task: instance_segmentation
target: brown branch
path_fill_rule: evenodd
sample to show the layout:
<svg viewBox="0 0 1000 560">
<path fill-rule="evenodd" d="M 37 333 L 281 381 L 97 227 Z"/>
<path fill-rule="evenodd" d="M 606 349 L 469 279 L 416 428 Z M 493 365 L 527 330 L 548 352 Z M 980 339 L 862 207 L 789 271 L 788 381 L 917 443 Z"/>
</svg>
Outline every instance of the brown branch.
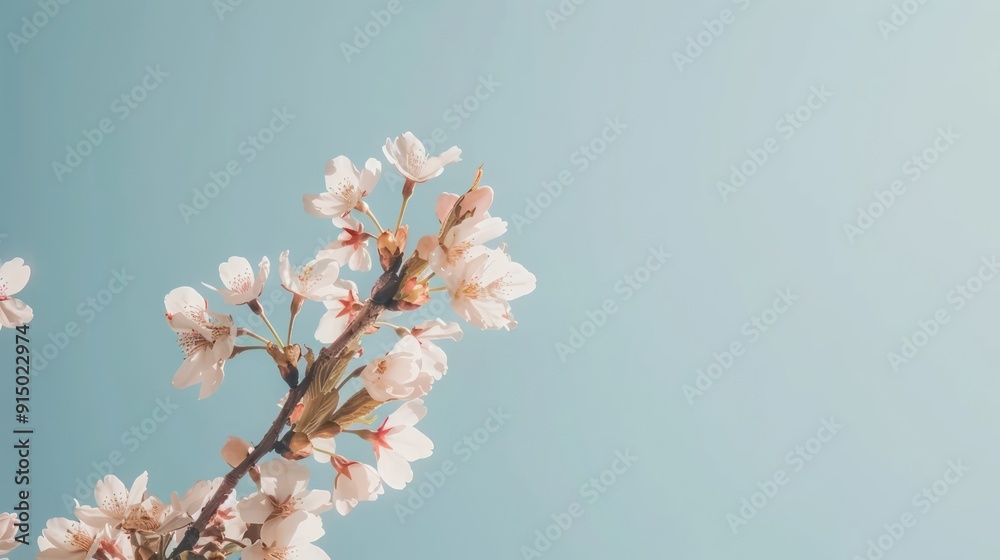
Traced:
<svg viewBox="0 0 1000 560">
<path fill-rule="evenodd" d="M 308 369 L 305 377 L 295 388 L 291 389 L 284 405 L 269 429 L 257 444 L 251 454 L 241 463 L 230 471 L 196 520 L 188 527 L 182 540 L 170 555 L 171 559 L 179 557 L 182 553 L 192 550 L 211 520 L 242 478 L 266 455 L 271 451 L 294 409 L 306 393 L 314 378 L 313 374 L 321 364 L 334 359 L 367 329 L 373 325 L 386 308 L 383 299 L 376 296 L 367 301 L 347 328 L 332 344 L 321 351 L 315 363 Z"/>
</svg>

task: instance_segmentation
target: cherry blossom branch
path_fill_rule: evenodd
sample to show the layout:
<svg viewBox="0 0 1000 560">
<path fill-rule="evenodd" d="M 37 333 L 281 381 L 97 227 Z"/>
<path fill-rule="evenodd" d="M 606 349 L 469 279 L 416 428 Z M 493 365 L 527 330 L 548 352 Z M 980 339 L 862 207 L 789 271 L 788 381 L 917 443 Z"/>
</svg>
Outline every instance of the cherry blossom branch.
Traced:
<svg viewBox="0 0 1000 560">
<path fill-rule="evenodd" d="M 302 382 L 290 390 L 289 394 L 281 410 L 269 429 L 264 435 L 246 459 L 225 475 L 222 482 L 197 519 L 188 527 L 183 538 L 171 554 L 170 559 L 177 558 L 183 553 L 192 549 L 219 509 L 235 488 L 236 484 L 266 455 L 271 451 L 294 409 L 304 396 L 312 383 L 319 366 L 327 361 L 332 360 L 346 348 L 354 340 L 375 323 L 386 308 L 384 302 L 375 301 L 380 298 L 373 297 L 367 301 L 342 334 L 329 346 L 323 349 L 317 359 L 308 370 Z"/>
</svg>

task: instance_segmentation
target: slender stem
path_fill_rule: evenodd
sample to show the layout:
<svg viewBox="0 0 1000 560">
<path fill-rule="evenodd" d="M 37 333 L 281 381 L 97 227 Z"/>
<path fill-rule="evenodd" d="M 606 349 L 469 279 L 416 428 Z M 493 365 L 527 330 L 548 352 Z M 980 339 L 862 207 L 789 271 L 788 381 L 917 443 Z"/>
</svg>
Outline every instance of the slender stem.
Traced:
<svg viewBox="0 0 1000 560">
<path fill-rule="evenodd" d="M 335 389 L 335 391 L 339 393 L 340 390 L 352 379 L 359 377 L 364 368 L 363 367 L 359 367 L 349 375 L 344 377 Z"/>
<path fill-rule="evenodd" d="M 297 314 L 292 314 L 292 315 L 289 321 L 289 325 L 287 339 L 290 345 L 291 344 L 294 325 Z"/>
<path fill-rule="evenodd" d="M 251 350 L 257 350 L 262 349 L 266 350 L 267 346 L 254 345 L 256 346 L 235 346 L 229 358 L 233 358 L 242 353 Z"/>
<path fill-rule="evenodd" d="M 378 230 L 380 234 L 384 232 L 384 230 L 375 216 L 372 212 L 370 208 L 366 207 L 364 213 L 371 219 Z"/>
<path fill-rule="evenodd" d="M 439 287 L 433 288 L 431 288 L 427 291 L 430 292 L 438 292 L 447 290 L 447 287 L 443 286 Z"/>
<path fill-rule="evenodd" d="M 240 480 L 268 453 L 272 450 L 293 411 L 309 389 L 315 377 L 314 372 L 339 355 L 359 336 L 378 319 L 385 309 L 384 305 L 368 300 L 342 334 L 329 346 L 321 351 L 316 361 L 307 371 L 303 381 L 290 391 L 284 404 L 271 426 L 254 449 L 246 459 L 226 474 L 215 493 L 203 508 L 200 515 L 187 529 L 184 536 L 170 555 L 171 559 L 177 558 L 184 552 L 192 550 L 201 535 Z"/>
<path fill-rule="evenodd" d="M 398 231 L 404 216 L 410 197 L 410 195 L 404 195 L 403 200 L 401 206 L 399 214 L 394 231 Z"/>
<path fill-rule="evenodd" d="M 313 451 L 317 452 L 333 457 L 338 456 L 334 453 L 314 447 Z"/>
<path fill-rule="evenodd" d="M 278 343 L 280 348 L 285 348 L 285 345 L 281 338 L 276 331 L 266 316 L 266 315 L 261 308 L 259 315 L 262 319 L 271 332 L 275 339 Z"/>
<path fill-rule="evenodd" d="M 256 339 L 261 342 L 265 343 L 265 344 L 269 342 L 269 340 L 253 332 L 246 329 L 240 329 L 239 334 L 242 335 L 249 336 Z"/>
<path fill-rule="evenodd" d="M 422 279 L 421 278 L 421 282 L 426 282 L 432 278 L 436 276 L 436 273 L 432 271 L 429 275 Z"/>
</svg>

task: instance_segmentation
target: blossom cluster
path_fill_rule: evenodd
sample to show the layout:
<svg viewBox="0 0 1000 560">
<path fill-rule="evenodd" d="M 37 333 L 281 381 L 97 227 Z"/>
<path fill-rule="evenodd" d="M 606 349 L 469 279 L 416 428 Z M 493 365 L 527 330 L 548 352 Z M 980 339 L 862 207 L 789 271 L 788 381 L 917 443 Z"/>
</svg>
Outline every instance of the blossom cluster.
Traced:
<svg viewBox="0 0 1000 560">
<path fill-rule="evenodd" d="M 184 358 L 172 381 L 178 390 L 197 386 L 200 400 L 212 396 L 224 383 L 226 362 L 255 351 L 273 361 L 288 388 L 273 428 L 255 443 L 230 435 L 220 454 L 231 469 L 229 476 L 199 483 L 164 502 L 148 492 L 145 472 L 129 487 L 110 474 L 94 488 L 95 506 L 77 505 L 74 519 L 51 519 L 38 541 L 41 560 L 145 560 L 175 558 L 222 558 L 236 553 L 249 560 L 287 558 L 328 559 L 327 553 L 313 544 L 324 532 L 321 515 L 332 510 L 345 516 L 362 502 L 374 501 L 389 488 L 402 489 L 413 480 L 412 462 L 431 456 L 434 443 L 416 427 L 428 412 L 424 399 L 449 368 L 441 340 L 461 341 L 460 324 L 439 318 L 404 327 L 406 312 L 420 308 L 436 294 L 447 295 L 457 316 L 479 329 L 512 329 L 517 326 L 509 302 L 535 290 L 535 277 L 509 256 L 505 245 L 489 246 L 507 231 L 507 222 L 489 214 L 495 191 L 481 183 L 482 169 L 477 170 L 471 188 L 460 194 L 440 193 L 435 204 L 440 230 L 418 238 L 408 255 L 409 227 L 403 223 L 408 202 L 449 165 L 461 161 L 457 146 L 433 157 L 411 132 L 385 142 L 383 156 L 405 180 L 398 217 L 393 228 L 383 228 L 367 199 L 379 182 L 383 163 L 371 157 L 360 170 L 347 156 L 333 157 L 325 167 L 325 192 L 302 197 L 307 214 L 329 220 L 341 233 L 302 266 L 294 266 L 288 250 L 278 256 L 280 285 L 292 295 L 286 334 L 283 339 L 258 301 L 271 275 L 271 260 L 265 256 L 254 266 L 245 257 L 233 256 L 219 266 L 220 285 L 202 284 L 229 306 L 246 306 L 270 331 L 260 334 L 238 324 L 231 313 L 216 310 L 196 288 L 187 285 L 170 291 L 164 299 L 167 325 L 176 333 Z M 296 341 L 295 320 L 308 301 L 326 310 L 310 335 L 324 347 L 318 352 Z M 20 318 L 4 306 L 6 297 L 21 287 L 18 260 L 0 267 L 0 325 L 9 326 Z M 363 338 L 385 328 L 399 338 L 387 353 L 367 360 L 362 349 Z M 337 437 L 358 437 L 371 446 L 374 466 L 338 452 Z M 366 298 L 345 272 L 371 270 L 376 261 L 383 271 Z M 310 469 L 301 461 L 311 458 L 331 468 L 331 481 L 325 489 L 309 489 Z M 247 474 L 257 491 L 240 499 L 235 496 L 236 481 Z M 359 378 L 363 387 L 351 396 L 340 396 L 348 380 Z M 0 538 L 7 536 L 8 518 L 0 516 Z M 391 403 L 393 409 L 380 420 L 380 406 Z M 263 462 L 269 452 L 278 456 Z"/>
</svg>

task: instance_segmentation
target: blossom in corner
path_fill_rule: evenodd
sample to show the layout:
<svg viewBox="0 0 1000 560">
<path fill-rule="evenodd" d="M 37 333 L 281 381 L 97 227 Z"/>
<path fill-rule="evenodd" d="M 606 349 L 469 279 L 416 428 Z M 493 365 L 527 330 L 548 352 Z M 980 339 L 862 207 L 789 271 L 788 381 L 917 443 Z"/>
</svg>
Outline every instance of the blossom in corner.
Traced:
<svg viewBox="0 0 1000 560">
<path fill-rule="evenodd" d="M 239 513 L 245 522 L 253 524 L 262 524 L 262 534 L 276 530 L 278 524 L 298 512 L 305 512 L 311 515 L 319 515 L 330 509 L 331 495 L 328 491 L 307 489 L 310 473 L 309 469 L 300 463 L 281 458 L 264 463 L 260 467 L 260 491 L 245 498 L 238 503 Z"/>
<path fill-rule="evenodd" d="M 410 399 L 425 396 L 430 391 L 434 378 L 428 373 L 422 370 L 422 355 L 419 341 L 411 334 L 400 339 L 386 356 L 375 359 L 366 366 L 361 374 L 361 378 L 369 394 L 373 399 L 384 402 L 396 399 Z"/>
<path fill-rule="evenodd" d="M 359 503 L 363 501 L 375 501 L 379 495 L 384 494 L 384 489 L 377 471 L 369 465 L 347 459 L 338 455 L 330 458 L 330 462 L 337 473 L 334 484 L 333 500 L 338 513 L 345 516 Z"/>
<path fill-rule="evenodd" d="M 405 403 L 387 417 L 378 430 L 368 432 L 364 437 L 372 443 L 377 460 L 377 468 L 379 475 L 384 483 L 394 489 L 403 489 L 413 478 L 413 472 L 409 462 L 429 457 L 433 450 L 433 442 L 425 435 L 413 426 L 424 417 L 427 410 L 420 398 Z"/>
<path fill-rule="evenodd" d="M 322 316 L 314 336 L 319 341 L 325 344 L 331 344 L 343 332 L 362 306 L 356 284 L 348 280 L 340 280 L 335 285 L 335 290 L 322 302 L 328 311 Z"/>
<path fill-rule="evenodd" d="M 13 328 L 21 326 L 31 321 L 33 317 L 33 312 L 32 308 L 19 299 L 10 297 L 21 291 L 28 282 L 30 275 L 30 267 L 24 264 L 24 260 L 19 257 L 5 263 L 0 260 L 0 328 L 4 327 Z"/>
<path fill-rule="evenodd" d="M 423 183 L 442 174 L 446 165 L 460 161 L 461 149 L 454 146 L 437 156 L 429 157 L 423 144 L 415 135 L 408 131 L 392 140 L 388 138 L 383 149 L 384 155 L 403 177 L 415 183 Z"/>
<path fill-rule="evenodd" d="M 18 520 L 16 515 L 9 513 L 0 513 L 0 555 L 6 555 L 21 544 L 16 538 L 18 531 L 17 525 Z"/>
<path fill-rule="evenodd" d="M 207 301 L 191 287 L 180 287 L 168 293 L 164 300 L 168 324 L 179 336 L 178 341 L 185 355 L 185 360 L 174 376 L 173 383 L 175 388 L 182 389 L 201 383 L 199 399 L 207 398 L 217 390 L 224 378 L 224 363 L 232 355 L 238 331 L 231 317 L 208 312 Z"/>
<path fill-rule="evenodd" d="M 134 560 L 133 548 L 125 533 L 120 532 L 109 527 L 99 530 L 82 523 L 63 518 L 48 519 L 46 526 L 38 540 L 39 553 L 36 557 L 37 560 L 87 560 L 93 558 L 100 558 L 106 560 Z"/>
<path fill-rule="evenodd" d="M 206 283 L 202 284 L 219 293 L 227 304 L 236 305 L 248 304 L 256 300 L 262 292 L 270 271 L 270 263 L 266 256 L 260 261 L 256 277 L 248 260 L 242 257 L 233 256 L 226 262 L 219 265 L 219 274 L 225 288 L 216 288 Z"/>
<path fill-rule="evenodd" d="M 368 240 L 375 237 L 365 232 L 363 226 L 359 221 L 345 227 L 336 240 L 317 253 L 317 259 L 331 259 L 343 265 L 348 265 L 351 270 L 360 271 L 369 271 L 372 266 L 372 259 L 367 250 Z"/>
<path fill-rule="evenodd" d="M 525 295 L 533 291 L 536 285 L 536 278 L 520 264 L 513 262 L 503 249 L 487 249 L 483 247 L 476 247 L 468 254 L 466 259 L 455 264 L 445 281 L 449 293 L 452 297 L 451 304 L 454 310 L 467 321 L 481 329 L 511 329 L 517 326 L 510 309 L 509 301 Z"/>
<path fill-rule="evenodd" d="M 331 560 L 325 551 L 312 543 L 322 537 L 325 533 L 320 519 L 303 511 L 298 511 L 285 518 L 278 519 L 276 523 L 262 528 L 259 540 L 241 551 L 242 560 L 282 560 L 286 559 L 307 560 Z"/>
<path fill-rule="evenodd" d="M 345 156 L 338 156 L 326 162 L 325 179 L 327 192 L 316 195 L 304 195 L 303 202 L 307 213 L 317 217 L 332 219 L 335 225 L 343 227 L 352 221 L 349 217 L 352 210 L 363 209 L 362 199 L 370 193 L 380 178 L 382 163 L 373 157 L 367 160 L 363 171 L 359 172 L 350 159 Z"/>
</svg>

